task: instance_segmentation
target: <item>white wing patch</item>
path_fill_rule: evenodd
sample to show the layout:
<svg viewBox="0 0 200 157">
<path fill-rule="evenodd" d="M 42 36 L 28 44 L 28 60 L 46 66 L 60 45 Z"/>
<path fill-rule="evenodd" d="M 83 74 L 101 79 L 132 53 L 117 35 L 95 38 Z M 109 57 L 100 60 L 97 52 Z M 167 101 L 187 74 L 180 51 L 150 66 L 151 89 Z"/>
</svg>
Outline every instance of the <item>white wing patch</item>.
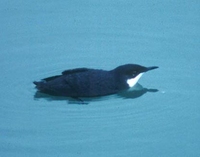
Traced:
<svg viewBox="0 0 200 157">
<path fill-rule="evenodd" d="M 140 74 L 135 77 L 136 78 L 129 79 L 127 80 L 127 84 L 128 84 L 130 88 L 134 86 L 138 81 L 143 74 L 144 73 L 140 73 Z"/>
</svg>

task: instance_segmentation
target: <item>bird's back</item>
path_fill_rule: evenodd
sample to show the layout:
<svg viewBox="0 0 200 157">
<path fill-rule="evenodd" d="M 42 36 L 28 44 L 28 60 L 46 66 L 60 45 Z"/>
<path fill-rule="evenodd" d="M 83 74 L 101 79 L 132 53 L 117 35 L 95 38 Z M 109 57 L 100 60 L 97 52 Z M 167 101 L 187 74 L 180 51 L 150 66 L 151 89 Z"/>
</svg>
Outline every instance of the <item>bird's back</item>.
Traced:
<svg viewBox="0 0 200 157">
<path fill-rule="evenodd" d="M 70 90 L 72 94 L 73 92 L 76 96 L 83 97 L 89 97 L 106 95 L 118 92 L 115 84 L 115 78 L 112 73 L 108 72 L 109 71 L 97 70 L 89 70 L 89 71 L 81 73 L 78 73 L 70 75 L 66 75 L 65 78 L 66 81 L 70 88 L 69 90 L 68 88 L 68 93 Z"/>
<path fill-rule="evenodd" d="M 118 92 L 117 86 L 116 85 L 116 81 L 113 73 L 109 71 L 99 70 L 90 69 L 85 71 L 69 73 L 70 72 L 63 72 L 63 75 L 57 76 L 54 77 L 56 78 L 48 78 L 47 77 L 46 82 L 42 83 L 43 85 L 43 92 L 50 94 L 60 95 L 74 97 L 88 97 L 101 96 L 111 94 Z"/>
</svg>

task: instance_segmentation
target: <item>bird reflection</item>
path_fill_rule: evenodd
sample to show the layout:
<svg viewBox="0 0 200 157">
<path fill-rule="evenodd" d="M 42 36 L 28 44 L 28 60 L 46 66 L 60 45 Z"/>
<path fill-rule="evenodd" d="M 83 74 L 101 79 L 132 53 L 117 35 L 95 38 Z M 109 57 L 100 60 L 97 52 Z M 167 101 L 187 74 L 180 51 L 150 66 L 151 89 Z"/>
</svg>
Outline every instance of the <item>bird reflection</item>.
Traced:
<svg viewBox="0 0 200 157">
<path fill-rule="evenodd" d="M 123 98 L 126 99 L 134 99 L 140 97 L 148 92 L 152 92 L 152 93 L 160 91 L 158 89 L 144 88 L 143 86 L 138 83 L 133 87 L 133 88 L 129 90 L 123 91 L 117 94 L 118 96 Z"/>
<path fill-rule="evenodd" d="M 122 91 L 117 94 L 106 96 L 97 97 L 81 98 L 76 98 L 66 97 L 62 96 L 50 95 L 37 91 L 34 96 L 34 99 L 37 100 L 43 98 L 41 99 L 46 99 L 48 101 L 68 101 L 68 104 L 89 104 L 89 102 L 96 101 L 100 101 L 109 100 L 114 97 L 117 98 L 129 99 L 133 99 L 138 98 L 149 92 L 153 93 L 158 92 L 158 89 L 145 88 L 141 85 L 138 82 L 134 87 L 128 90 Z"/>
</svg>

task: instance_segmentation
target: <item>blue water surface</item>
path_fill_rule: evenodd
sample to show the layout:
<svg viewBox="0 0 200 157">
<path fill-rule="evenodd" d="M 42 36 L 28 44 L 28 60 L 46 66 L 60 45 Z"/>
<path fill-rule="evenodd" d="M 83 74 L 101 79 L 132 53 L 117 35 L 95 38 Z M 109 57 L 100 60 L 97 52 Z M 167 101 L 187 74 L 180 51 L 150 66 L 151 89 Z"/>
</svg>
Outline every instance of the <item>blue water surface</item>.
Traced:
<svg viewBox="0 0 200 157">
<path fill-rule="evenodd" d="M 199 71 L 200 45 L 200 0 L 189 1 L 175 0 L 162 1 L 154 0 L 150 1 L 120 0 L 73 0 L 47 1 L 43 0 L 29 1 L 17 0 L 19 1 L 1 0 L 0 5 L 0 64 L 1 68 L 0 87 L 0 156 L 5 157 L 11 156 L 28 157 L 54 156 L 85 157 L 125 157 L 129 156 L 156 157 L 169 157 L 200 156 L 200 124 L 199 85 L 200 75 Z M 145 74 L 139 81 L 144 91 L 138 91 L 131 96 L 115 95 L 92 99 L 86 99 L 88 105 L 83 105 L 72 99 L 37 94 L 32 81 L 46 77 L 60 74 L 63 70 L 80 67 L 98 68 L 109 70 L 126 63 L 135 63 L 147 66 L 159 66 L 160 68 Z"/>
</svg>

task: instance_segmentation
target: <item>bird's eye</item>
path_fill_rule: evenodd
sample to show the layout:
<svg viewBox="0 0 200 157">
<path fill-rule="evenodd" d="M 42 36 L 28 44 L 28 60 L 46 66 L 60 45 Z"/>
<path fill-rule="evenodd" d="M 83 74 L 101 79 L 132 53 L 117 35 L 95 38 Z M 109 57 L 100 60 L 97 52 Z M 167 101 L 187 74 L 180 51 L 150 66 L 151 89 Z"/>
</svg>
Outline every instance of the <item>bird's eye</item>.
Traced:
<svg viewBox="0 0 200 157">
<path fill-rule="evenodd" d="M 134 71 L 131 73 L 136 74 L 137 74 L 137 71 Z"/>
<path fill-rule="evenodd" d="M 137 71 L 135 70 L 133 71 L 131 70 L 127 72 L 127 75 L 131 76 L 135 76 L 137 73 Z"/>
</svg>

